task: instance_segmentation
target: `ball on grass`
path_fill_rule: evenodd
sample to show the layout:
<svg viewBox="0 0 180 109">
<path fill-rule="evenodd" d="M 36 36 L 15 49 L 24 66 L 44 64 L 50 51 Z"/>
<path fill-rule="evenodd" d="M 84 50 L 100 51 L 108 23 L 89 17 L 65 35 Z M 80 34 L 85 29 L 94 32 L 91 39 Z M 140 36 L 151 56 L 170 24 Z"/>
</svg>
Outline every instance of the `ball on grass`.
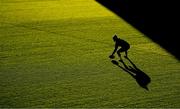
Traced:
<svg viewBox="0 0 180 109">
<path fill-rule="evenodd" d="M 110 55 L 109 58 L 114 59 L 116 57 L 114 55 Z"/>
</svg>

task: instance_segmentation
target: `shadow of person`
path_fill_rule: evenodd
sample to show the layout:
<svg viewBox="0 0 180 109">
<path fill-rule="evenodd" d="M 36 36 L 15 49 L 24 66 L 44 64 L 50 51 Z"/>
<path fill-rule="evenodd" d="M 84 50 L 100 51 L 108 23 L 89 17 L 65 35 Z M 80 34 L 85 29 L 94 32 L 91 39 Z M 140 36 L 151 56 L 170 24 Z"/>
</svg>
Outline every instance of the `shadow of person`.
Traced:
<svg viewBox="0 0 180 109">
<path fill-rule="evenodd" d="M 144 89 L 149 90 L 147 86 L 151 81 L 151 78 L 141 70 L 138 68 L 136 66 L 127 56 L 126 59 L 133 65 L 131 66 L 127 66 L 123 60 L 119 61 L 123 64 L 124 67 L 120 66 L 118 62 L 116 60 L 112 60 L 111 62 L 119 67 L 125 71 L 133 77 L 139 85 L 140 86 L 143 88 L 146 88 Z"/>
</svg>

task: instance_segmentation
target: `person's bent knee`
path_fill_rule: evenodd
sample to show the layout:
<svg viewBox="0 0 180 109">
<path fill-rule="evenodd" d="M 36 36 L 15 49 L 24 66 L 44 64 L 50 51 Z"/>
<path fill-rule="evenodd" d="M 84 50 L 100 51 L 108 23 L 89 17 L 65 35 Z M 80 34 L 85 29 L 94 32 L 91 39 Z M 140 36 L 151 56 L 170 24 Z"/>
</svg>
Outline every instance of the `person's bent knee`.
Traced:
<svg viewBox="0 0 180 109">
<path fill-rule="evenodd" d="M 117 54 L 120 54 L 121 51 L 119 51 L 121 50 L 117 51 Z"/>
</svg>

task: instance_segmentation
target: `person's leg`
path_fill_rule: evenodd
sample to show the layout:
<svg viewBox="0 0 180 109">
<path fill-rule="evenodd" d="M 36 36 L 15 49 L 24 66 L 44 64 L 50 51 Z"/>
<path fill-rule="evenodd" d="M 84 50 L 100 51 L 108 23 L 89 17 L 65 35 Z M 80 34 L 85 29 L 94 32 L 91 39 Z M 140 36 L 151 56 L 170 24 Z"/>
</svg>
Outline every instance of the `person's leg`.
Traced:
<svg viewBox="0 0 180 109">
<path fill-rule="evenodd" d="M 122 48 L 118 50 L 117 53 L 120 59 L 121 62 L 122 58 L 120 52 L 122 52 Z"/>
<path fill-rule="evenodd" d="M 130 47 L 131 46 L 128 46 L 124 48 L 125 54 L 125 56 L 123 57 L 127 58 L 128 56 L 128 51 Z"/>
<path fill-rule="evenodd" d="M 126 49 L 125 54 L 126 59 L 128 56 L 128 51 Z"/>
</svg>

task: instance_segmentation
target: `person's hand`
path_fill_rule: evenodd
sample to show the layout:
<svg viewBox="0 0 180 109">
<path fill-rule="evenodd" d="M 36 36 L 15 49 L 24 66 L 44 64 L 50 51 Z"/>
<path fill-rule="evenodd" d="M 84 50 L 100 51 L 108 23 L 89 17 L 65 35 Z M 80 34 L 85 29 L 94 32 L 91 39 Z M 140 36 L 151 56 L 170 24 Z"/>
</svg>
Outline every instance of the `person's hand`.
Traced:
<svg viewBox="0 0 180 109">
<path fill-rule="evenodd" d="M 114 55 L 110 55 L 109 58 L 114 59 L 116 57 Z"/>
</svg>

